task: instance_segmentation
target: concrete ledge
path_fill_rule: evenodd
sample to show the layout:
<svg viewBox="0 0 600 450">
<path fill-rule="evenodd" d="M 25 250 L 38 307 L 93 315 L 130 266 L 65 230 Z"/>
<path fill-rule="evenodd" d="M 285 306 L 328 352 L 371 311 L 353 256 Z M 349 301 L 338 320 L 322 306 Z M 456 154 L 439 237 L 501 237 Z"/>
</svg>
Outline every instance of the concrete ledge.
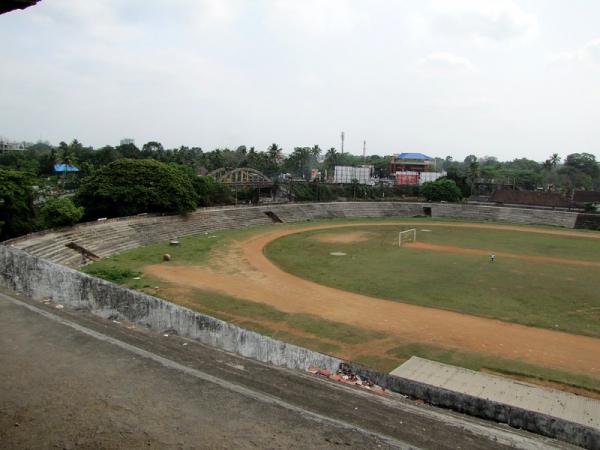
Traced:
<svg viewBox="0 0 600 450">
<path fill-rule="evenodd" d="M 600 429 L 593 428 L 538 412 L 516 407 L 510 405 L 465 394 L 413 380 L 375 371 L 360 365 L 350 362 L 345 364 L 349 369 L 363 377 L 371 379 L 379 385 L 389 390 L 422 400 L 427 403 L 485 419 L 494 421 L 549 437 L 562 440 L 589 449 L 600 449 Z"/>
<path fill-rule="evenodd" d="M 258 334 L 217 319 L 142 293 L 130 290 L 114 284 L 30 255 L 20 250 L 0 245 L 0 286 L 20 292 L 36 300 L 51 299 L 55 302 L 90 311 L 105 318 L 124 319 L 161 332 L 173 330 L 179 335 L 197 340 L 203 343 L 261 361 L 288 368 L 304 370 L 311 366 L 326 368 L 336 372 L 342 360 Z"/>
</svg>

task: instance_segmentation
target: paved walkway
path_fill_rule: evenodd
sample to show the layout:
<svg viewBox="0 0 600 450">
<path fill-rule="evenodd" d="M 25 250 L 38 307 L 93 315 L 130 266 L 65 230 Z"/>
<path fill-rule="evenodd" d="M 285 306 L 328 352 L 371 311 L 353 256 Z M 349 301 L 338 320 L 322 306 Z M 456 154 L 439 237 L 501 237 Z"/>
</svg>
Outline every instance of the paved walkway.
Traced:
<svg viewBox="0 0 600 450">
<path fill-rule="evenodd" d="M 600 400 L 593 399 L 506 378 L 474 371 L 417 357 L 413 357 L 390 373 L 394 375 L 452 391 L 536 412 L 600 430 Z"/>
<path fill-rule="evenodd" d="M 393 397 L 384 398 L 304 374 L 265 365 L 174 336 L 167 337 L 124 324 L 118 324 L 89 315 L 0 293 L 0 448 L 212 448 L 331 448 L 343 445 L 355 448 L 439 448 L 486 449 L 570 447 L 547 439 Z"/>
</svg>

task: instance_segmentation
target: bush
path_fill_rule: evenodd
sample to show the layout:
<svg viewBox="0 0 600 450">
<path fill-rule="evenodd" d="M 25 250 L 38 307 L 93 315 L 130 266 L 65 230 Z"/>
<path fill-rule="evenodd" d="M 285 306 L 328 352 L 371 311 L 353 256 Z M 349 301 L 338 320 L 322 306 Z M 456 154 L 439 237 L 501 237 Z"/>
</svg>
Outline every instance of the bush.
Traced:
<svg viewBox="0 0 600 450">
<path fill-rule="evenodd" d="M 234 202 L 233 196 L 231 191 L 228 187 L 221 183 L 216 182 L 212 177 L 206 176 L 194 176 L 192 183 L 198 199 L 198 204 L 201 206 L 207 206 L 231 204 Z"/>
<path fill-rule="evenodd" d="M 424 183 L 421 188 L 421 195 L 425 197 L 429 201 L 441 201 L 456 202 L 462 199 L 461 191 L 453 180 L 443 179 Z"/>
<path fill-rule="evenodd" d="M 90 218 L 124 216 L 147 212 L 182 213 L 194 210 L 197 205 L 197 196 L 191 181 L 187 175 L 176 167 L 153 160 L 144 160 L 122 159 L 110 163 L 83 180 L 76 196 L 76 202 L 85 208 L 86 217 Z"/>
<path fill-rule="evenodd" d="M 46 201 L 41 208 L 41 218 L 43 228 L 51 228 L 72 225 L 78 222 L 84 215 L 84 207 L 77 207 L 70 198 L 53 197 Z"/>
<path fill-rule="evenodd" d="M 141 273 L 126 268 L 112 267 L 114 266 L 106 267 L 97 267 L 92 265 L 85 269 L 88 274 L 119 284 L 133 278 L 141 275 Z"/>
<path fill-rule="evenodd" d="M 33 198 L 32 181 L 29 175 L 25 173 L 11 170 L 0 169 L 0 221 L 1 225 L 0 234 L 0 240 L 1 240 L 27 233 L 33 230 L 35 226 L 35 213 L 33 203 Z"/>
</svg>

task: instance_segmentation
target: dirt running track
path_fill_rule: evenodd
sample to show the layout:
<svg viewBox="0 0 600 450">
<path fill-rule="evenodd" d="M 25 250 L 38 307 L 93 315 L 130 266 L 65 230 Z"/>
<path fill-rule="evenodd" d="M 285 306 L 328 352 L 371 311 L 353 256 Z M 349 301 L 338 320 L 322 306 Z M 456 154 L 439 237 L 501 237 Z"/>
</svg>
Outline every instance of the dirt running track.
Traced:
<svg viewBox="0 0 600 450">
<path fill-rule="evenodd" d="M 284 272 L 264 256 L 263 249 L 272 240 L 291 234 L 312 230 L 353 226 L 385 226 L 402 224 L 402 222 L 357 222 L 348 224 L 277 228 L 256 234 L 235 242 L 225 251 L 213 256 L 205 267 L 190 266 L 152 265 L 145 268 L 146 273 L 183 286 L 212 290 L 228 295 L 267 304 L 289 313 L 311 313 L 327 319 L 360 327 L 381 330 L 405 340 L 464 349 L 566 370 L 600 376 L 600 339 L 519 325 L 448 311 L 390 301 L 357 294 L 321 285 Z M 525 227 L 497 225 L 443 223 L 438 225 L 461 227 L 475 227 L 591 238 L 600 238 L 599 234 Z M 409 222 L 418 226 L 432 224 Z"/>
</svg>

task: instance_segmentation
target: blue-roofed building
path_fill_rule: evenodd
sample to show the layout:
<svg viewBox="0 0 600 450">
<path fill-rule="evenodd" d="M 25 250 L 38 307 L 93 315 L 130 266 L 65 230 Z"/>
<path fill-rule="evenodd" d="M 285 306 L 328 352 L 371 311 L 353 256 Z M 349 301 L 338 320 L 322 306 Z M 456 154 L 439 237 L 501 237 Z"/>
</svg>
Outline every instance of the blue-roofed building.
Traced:
<svg viewBox="0 0 600 450">
<path fill-rule="evenodd" d="M 391 156 L 390 163 L 390 173 L 393 174 L 397 172 L 423 172 L 430 171 L 430 168 L 433 164 L 434 160 L 433 158 L 422 153 L 399 153 Z"/>
<path fill-rule="evenodd" d="M 54 171 L 58 173 L 73 172 L 79 172 L 79 168 L 76 167 L 71 165 L 65 164 L 55 164 L 54 167 Z"/>
</svg>

